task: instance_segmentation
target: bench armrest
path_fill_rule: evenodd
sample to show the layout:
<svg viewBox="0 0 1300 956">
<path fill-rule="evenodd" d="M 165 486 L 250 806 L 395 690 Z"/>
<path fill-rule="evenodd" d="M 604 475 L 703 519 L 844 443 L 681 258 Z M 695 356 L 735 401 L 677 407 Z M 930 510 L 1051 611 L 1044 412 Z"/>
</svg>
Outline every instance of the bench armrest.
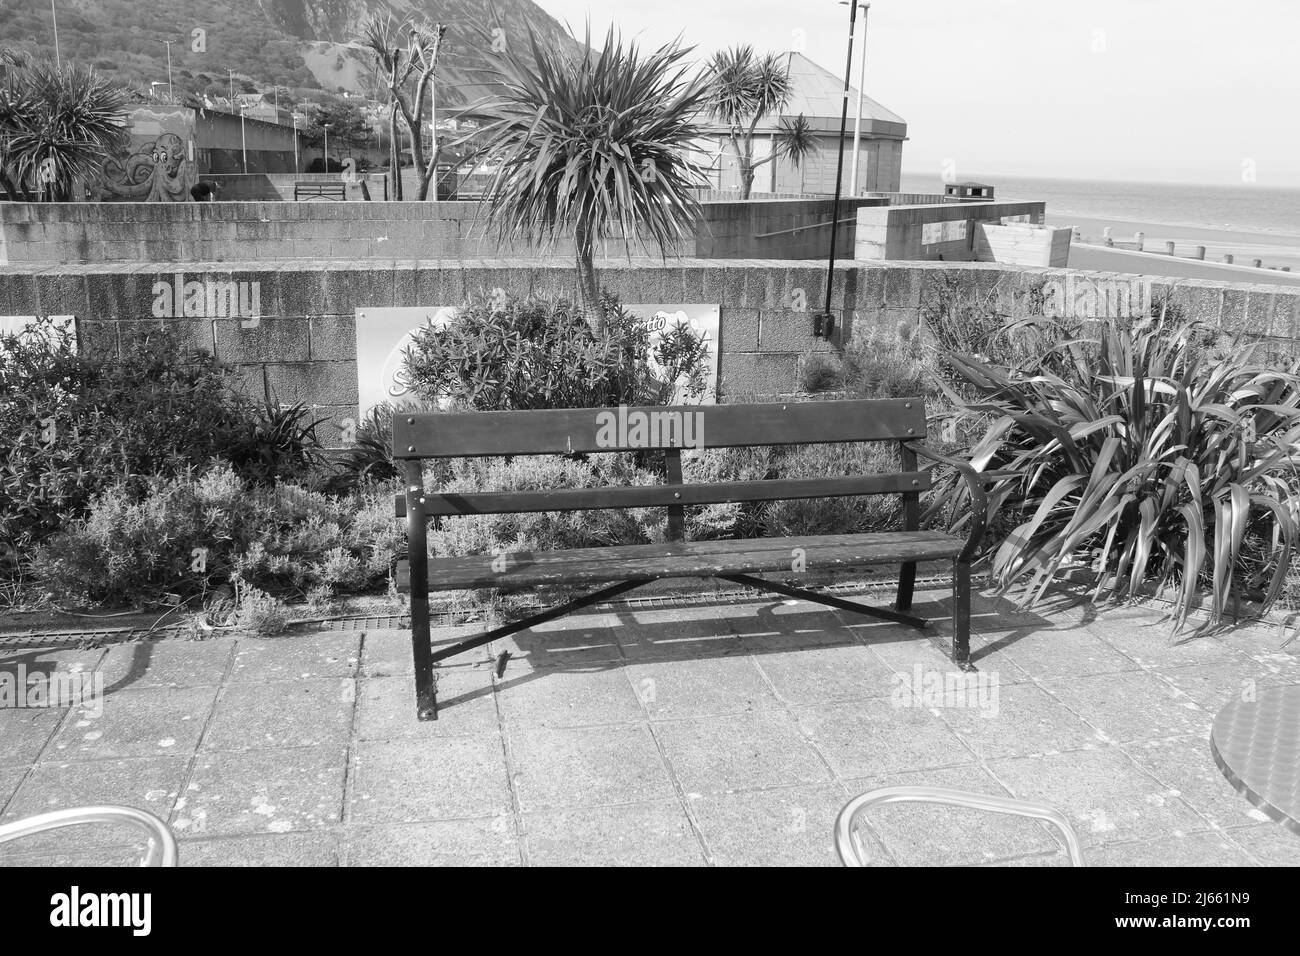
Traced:
<svg viewBox="0 0 1300 956">
<path fill-rule="evenodd" d="M 1009 477 L 1013 477 L 1015 473 L 1002 471 L 978 472 L 969 463 L 941 453 L 920 442 L 905 442 L 904 446 L 919 455 L 940 464 L 949 466 L 961 473 L 967 484 L 971 497 L 971 527 L 966 545 L 956 559 L 960 562 L 970 562 L 976 553 L 987 526 L 987 483 Z"/>
</svg>

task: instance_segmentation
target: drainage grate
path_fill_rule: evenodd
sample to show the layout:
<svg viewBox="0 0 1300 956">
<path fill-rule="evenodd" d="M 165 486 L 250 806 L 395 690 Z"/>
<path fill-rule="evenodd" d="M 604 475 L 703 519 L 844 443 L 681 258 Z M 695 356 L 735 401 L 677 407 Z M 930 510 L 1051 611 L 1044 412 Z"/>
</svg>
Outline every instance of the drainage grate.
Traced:
<svg viewBox="0 0 1300 956">
<path fill-rule="evenodd" d="M 169 636 L 179 628 L 165 627 L 154 630 L 139 628 L 128 628 L 113 630 L 69 631 L 0 635 L 0 648 L 49 647 L 58 647 L 70 649 L 89 649 L 118 644 L 155 640 Z"/>
</svg>

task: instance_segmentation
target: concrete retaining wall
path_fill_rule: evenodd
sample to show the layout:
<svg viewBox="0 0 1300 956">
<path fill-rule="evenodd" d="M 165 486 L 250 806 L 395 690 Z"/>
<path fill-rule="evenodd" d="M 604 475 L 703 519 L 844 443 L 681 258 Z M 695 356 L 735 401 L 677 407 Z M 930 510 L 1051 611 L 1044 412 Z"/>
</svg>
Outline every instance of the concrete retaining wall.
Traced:
<svg viewBox="0 0 1300 956">
<path fill-rule="evenodd" d="M 981 202 L 902 205 L 859 208 L 854 258 L 861 260 L 956 261 L 972 261 L 976 259 L 973 223 L 978 222 L 998 222 L 1005 217 L 1026 217 L 1029 223 L 1043 225 L 1046 206 L 1044 202 Z M 940 234 L 942 225 L 950 226 L 950 232 Z"/>
<path fill-rule="evenodd" d="M 483 220 L 487 208 L 479 202 L 382 202 L 383 186 L 380 177 L 366 177 L 372 201 L 362 203 L 359 185 L 349 185 L 349 201 L 291 201 L 294 181 L 339 181 L 339 175 L 263 175 L 209 177 L 230 183 L 231 191 L 272 196 L 268 201 L 225 201 L 210 203 L 71 203 L 49 204 L 0 203 L 0 236 L 10 263 L 218 262 L 266 258 L 370 260 L 414 259 L 458 261 L 492 256 L 550 261 L 573 256 L 572 240 L 561 236 L 553 246 L 533 246 L 520 242 L 503 245 L 488 237 Z M 669 253 L 708 258 L 812 259 L 827 255 L 832 200 L 757 200 L 703 202 L 703 219 L 697 235 Z M 883 199 L 844 199 L 837 248 L 844 259 L 853 255 L 856 224 L 854 210 L 884 204 Z M 611 257 L 625 254 L 621 242 L 610 240 L 600 253 Z M 647 254 L 634 243 L 633 255 Z"/>
<path fill-rule="evenodd" d="M 261 316 L 256 324 L 221 316 L 156 317 L 159 283 L 173 286 L 176 274 L 163 264 L 125 266 L 87 265 L 52 268 L 0 268 L 0 315 L 77 315 L 82 349 L 108 355 L 165 327 L 237 366 L 246 391 L 288 403 L 303 399 L 335 424 L 330 439 L 357 410 L 356 310 L 384 306 L 436 306 L 460 303 L 468 294 L 500 288 L 512 295 L 573 295 L 573 271 L 567 264 L 495 260 L 462 263 L 453 268 L 431 261 L 371 263 L 282 262 L 211 263 L 188 268 L 181 279 L 257 283 Z M 838 325 L 832 342 L 812 336 L 812 316 L 824 292 L 825 266 L 772 260 L 684 260 L 668 265 L 614 260 L 600 263 L 602 283 L 627 302 L 720 303 L 719 399 L 788 396 L 797 390 L 799 365 L 806 353 L 840 348 L 855 334 L 897 335 L 901 324 L 915 329 L 938 300 L 955 293 L 1008 314 L 1023 313 L 1048 290 L 1064 290 L 1074 302 L 1074 290 L 1090 283 L 1115 283 L 1114 274 L 969 263 L 841 263 L 836 269 L 832 300 Z M 1280 352 L 1300 355 L 1300 289 L 1189 280 L 1178 282 L 1153 280 L 1151 295 L 1169 295 L 1187 316 L 1270 342 Z"/>
</svg>

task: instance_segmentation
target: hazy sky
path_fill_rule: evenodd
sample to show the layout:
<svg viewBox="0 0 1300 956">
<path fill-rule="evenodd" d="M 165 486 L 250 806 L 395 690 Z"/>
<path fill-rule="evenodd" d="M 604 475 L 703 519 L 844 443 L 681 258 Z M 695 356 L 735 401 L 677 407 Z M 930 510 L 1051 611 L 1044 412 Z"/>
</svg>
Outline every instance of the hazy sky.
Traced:
<svg viewBox="0 0 1300 956">
<path fill-rule="evenodd" d="M 942 162 L 952 160 L 959 179 L 968 172 L 1233 184 L 1254 180 L 1262 185 L 1300 186 L 1300 0 L 873 0 L 869 13 L 866 93 L 907 119 L 910 132 L 903 154 L 905 171 L 939 174 Z M 831 0 L 538 0 L 541 7 L 580 34 L 587 16 L 602 37 L 611 19 L 627 34 L 657 45 L 681 35 L 703 55 L 736 43 L 750 43 L 760 50 L 788 51 L 796 30 L 802 30 L 808 56 L 839 75 L 845 70 L 848 8 Z M 859 73 L 855 49 L 854 86 Z"/>
</svg>

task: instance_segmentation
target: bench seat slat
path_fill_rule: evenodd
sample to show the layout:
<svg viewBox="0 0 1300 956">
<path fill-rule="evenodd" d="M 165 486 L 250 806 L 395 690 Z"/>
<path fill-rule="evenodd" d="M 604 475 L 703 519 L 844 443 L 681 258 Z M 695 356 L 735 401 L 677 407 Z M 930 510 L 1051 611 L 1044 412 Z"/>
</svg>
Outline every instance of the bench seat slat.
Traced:
<svg viewBox="0 0 1300 956">
<path fill-rule="evenodd" d="M 845 570 L 875 565 L 954 558 L 965 544 L 964 539 L 933 531 L 906 531 L 881 533 L 663 543 L 506 554 L 505 571 L 493 571 L 494 554 L 428 559 L 430 590 L 439 591 L 494 587 L 508 590 L 545 585 L 596 583 L 637 578 L 704 577 L 718 574 L 791 571 L 796 547 L 804 550 L 803 562 L 806 571 Z M 399 562 L 395 580 L 400 591 L 410 591 L 409 562 Z"/>
<path fill-rule="evenodd" d="M 622 408 L 553 409 L 399 414 L 393 418 L 394 452 L 396 459 L 578 453 L 672 447 L 727 447 L 920 439 L 927 432 L 923 398 L 873 400 Z"/>
<path fill-rule="evenodd" d="M 930 488 L 929 471 L 890 474 L 810 479 L 781 479 L 676 485 L 624 486 L 520 492 L 478 492 L 461 494 L 425 493 L 425 509 L 428 516 L 566 511 L 694 505 L 728 502 L 786 500 L 924 491 Z M 406 517 L 406 496 L 400 495 L 395 502 L 397 517 Z"/>
</svg>

